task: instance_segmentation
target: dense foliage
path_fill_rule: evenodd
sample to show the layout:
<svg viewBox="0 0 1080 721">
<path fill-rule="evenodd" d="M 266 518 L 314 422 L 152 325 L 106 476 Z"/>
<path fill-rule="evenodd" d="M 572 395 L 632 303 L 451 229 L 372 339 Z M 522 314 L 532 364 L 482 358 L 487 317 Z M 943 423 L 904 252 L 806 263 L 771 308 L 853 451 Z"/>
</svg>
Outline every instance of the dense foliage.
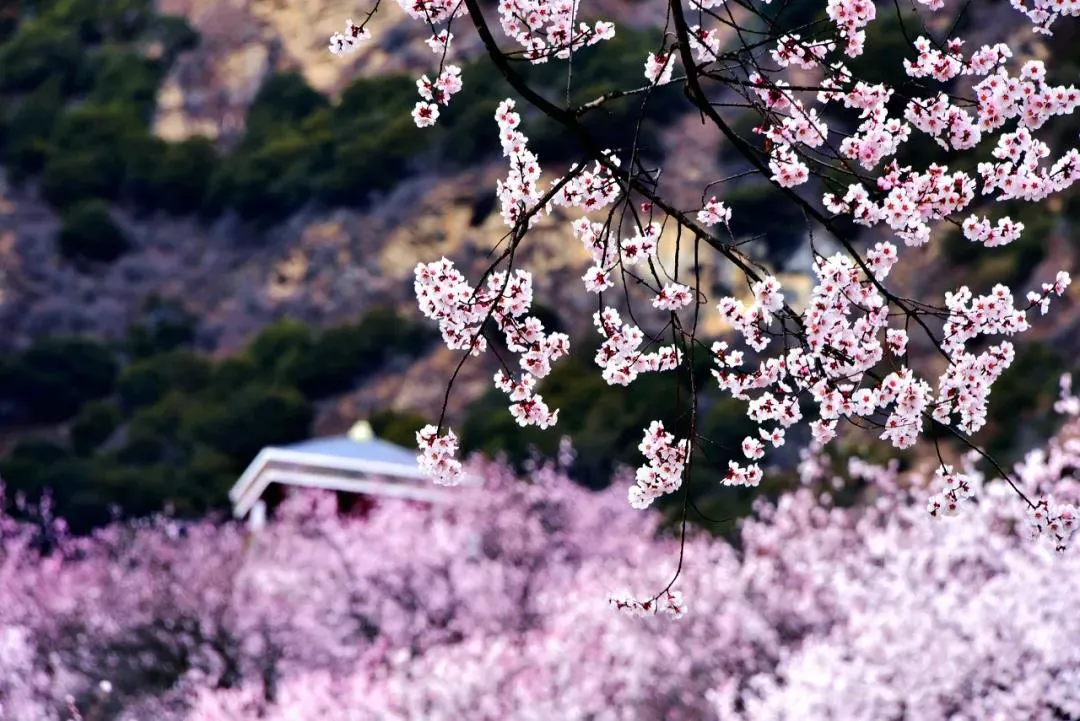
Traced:
<svg viewBox="0 0 1080 721">
<path fill-rule="evenodd" d="M 19 493 L 34 503 L 50 490 L 54 513 L 69 520 L 71 528 L 81 533 L 108 522 L 116 511 L 123 517 L 136 517 L 170 508 L 184 517 L 226 507 L 226 493 L 241 471 L 263 447 L 308 439 L 316 402 L 350 390 L 397 358 L 413 358 L 429 349 L 433 335 L 384 308 L 374 308 L 358 322 L 317 332 L 288 319 L 269 326 L 255 338 L 245 352 L 214 363 L 191 349 L 193 319 L 166 305 L 150 310 L 145 321 L 133 328 L 126 343 L 111 345 L 87 339 L 46 338 L 0 362 L 0 429 L 21 430 L 20 437 L 0 460 L 0 474 L 7 483 L 10 502 Z M 401 441 L 403 422 L 409 427 L 410 419 L 390 414 L 381 421 Z"/>
</svg>

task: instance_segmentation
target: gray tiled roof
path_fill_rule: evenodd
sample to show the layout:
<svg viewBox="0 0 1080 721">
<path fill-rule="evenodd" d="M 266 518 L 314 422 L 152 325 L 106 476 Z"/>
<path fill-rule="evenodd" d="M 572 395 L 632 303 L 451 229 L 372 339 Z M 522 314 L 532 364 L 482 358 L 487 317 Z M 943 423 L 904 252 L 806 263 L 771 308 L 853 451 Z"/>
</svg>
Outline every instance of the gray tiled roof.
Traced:
<svg viewBox="0 0 1080 721">
<path fill-rule="evenodd" d="M 307 453 L 404 465 L 417 467 L 417 452 L 402 447 L 377 438 L 358 441 L 346 436 L 336 436 L 308 440 L 278 447 L 292 452 Z"/>
</svg>

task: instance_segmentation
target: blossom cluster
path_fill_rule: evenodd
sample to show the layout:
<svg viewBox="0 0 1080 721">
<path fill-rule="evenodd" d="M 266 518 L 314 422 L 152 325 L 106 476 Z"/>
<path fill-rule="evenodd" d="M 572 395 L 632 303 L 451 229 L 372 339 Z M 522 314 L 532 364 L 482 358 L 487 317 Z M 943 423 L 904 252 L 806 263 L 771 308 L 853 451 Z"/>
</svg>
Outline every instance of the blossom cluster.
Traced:
<svg viewBox="0 0 1080 721">
<path fill-rule="evenodd" d="M 540 64 L 552 58 L 565 60 L 580 49 L 614 37 L 615 29 L 613 22 L 598 21 L 591 25 L 576 21 L 580 0 L 504 0 L 498 4 L 500 23 L 506 36 L 518 42 L 525 50 L 525 58 Z"/>
<path fill-rule="evenodd" d="M 675 52 L 662 52 L 660 53 L 649 53 L 645 63 L 645 69 L 644 74 L 646 79 L 652 84 L 663 85 L 670 82 L 673 74 L 675 62 Z"/>
<path fill-rule="evenodd" d="M 635 485 L 631 486 L 628 494 L 631 506 L 640 509 L 647 508 L 659 496 L 674 492 L 681 487 L 686 462 L 688 458 L 690 445 L 688 439 L 677 441 L 674 435 L 666 431 L 661 421 L 653 421 L 648 428 L 642 441 L 639 445 L 639 449 L 646 459 L 647 465 L 637 469 L 635 477 Z"/>
<path fill-rule="evenodd" d="M 676 619 L 684 617 L 688 609 L 679 591 L 664 591 L 658 598 L 653 599 L 639 600 L 628 594 L 614 594 L 609 597 L 609 603 L 614 610 L 638 617 L 643 617 L 662 613 L 667 614 Z"/>
<path fill-rule="evenodd" d="M 697 221 L 705 226 L 711 226 L 719 224 L 728 224 L 732 218 L 732 213 L 729 207 L 721 201 L 719 201 L 713 195 L 696 216 Z"/>
<path fill-rule="evenodd" d="M 466 14 L 467 10 L 461 0 L 398 0 L 398 4 L 411 18 L 422 21 L 429 25 L 435 25 Z"/>
<path fill-rule="evenodd" d="M 615 29 L 612 22 L 598 21 L 591 25 L 577 21 L 578 0 L 504 0 L 497 5 L 501 25 L 505 35 L 521 45 L 525 58 L 535 63 L 543 63 L 552 58 L 566 60 L 576 51 L 614 37 Z M 461 0 L 397 0 L 410 17 L 425 22 L 434 33 L 426 42 L 435 53 L 445 57 L 453 37 L 448 25 L 453 18 L 467 14 L 467 8 Z M 439 118 L 439 105 L 446 105 L 450 97 L 461 88 L 460 68 L 453 65 L 441 68 L 438 78 L 431 82 L 425 74 L 417 81 L 422 99 L 415 106 L 412 115 L 417 127 L 433 126 Z M 349 21 L 346 34 L 335 34 L 330 42 L 331 52 L 344 54 L 356 50 L 359 41 L 371 35 L 365 30 L 361 31 Z M 447 23 L 447 27 L 436 29 L 440 23 Z"/>
<path fill-rule="evenodd" d="M 1053 542 L 1057 551 L 1064 552 L 1070 544 L 1080 522 L 1080 511 L 1075 504 L 1067 503 L 1058 504 L 1047 498 L 1041 498 L 1027 512 L 1028 525 L 1033 539 L 1045 535 Z"/>
<path fill-rule="evenodd" d="M 346 29 L 344 33 L 335 33 L 330 37 L 329 48 L 333 55 L 344 55 L 357 51 L 364 41 L 371 39 L 371 33 L 367 28 L 356 24 L 352 19 L 348 19 L 345 24 Z"/>
<path fill-rule="evenodd" d="M 1032 22 L 1035 31 L 1047 35 L 1051 34 L 1050 28 L 1057 19 L 1064 17 L 1075 17 L 1080 16 L 1080 4 L 1075 0 L 1009 0 L 1012 7 L 1023 13 Z"/>
<path fill-rule="evenodd" d="M 512 403 L 510 410 L 519 424 L 546 428 L 557 423 L 558 411 L 551 411 L 540 395 L 534 392 L 536 382 L 549 374 L 553 363 L 569 352 L 569 342 L 566 334 L 546 332 L 540 319 L 526 315 L 532 304 L 532 275 L 524 271 L 496 272 L 489 275 L 487 288 L 473 289 L 449 259 L 418 265 L 415 271 L 415 292 L 423 314 L 439 322 L 444 342 L 452 349 L 466 350 L 473 356 L 486 351 L 487 342 L 482 333 L 484 322 L 490 318 L 504 335 L 508 351 L 520 354 L 521 375 L 515 380 L 501 370 L 495 377 L 496 386 L 508 394 Z M 440 461 L 445 461 L 445 452 L 453 446 L 438 447 Z"/>
<path fill-rule="evenodd" d="M 447 65 L 433 82 L 426 74 L 416 81 L 421 99 L 414 108 L 412 115 L 417 127 L 427 127 L 435 124 L 439 115 L 439 105 L 448 105 L 450 98 L 462 89 L 461 72 L 460 67 L 453 65 Z"/>
<path fill-rule="evenodd" d="M 643 372 L 653 372 L 674 370 L 682 360 L 681 350 L 675 345 L 665 346 L 651 352 L 644 352 L 641 347 L 645 337 L 643 331 L 635 325 L 623 322 L 617 310 L 607 306 L 603 311 L 594 312 L 594 324 L 604 339 L 595 356 L 596 363 L 602 370 L 602 377 L 611 385 L 629 386 Z"/>
<path fill-rule="evenodd" d="M 417 432 L 416 437 L 421 453 L 418 457 L 418 464 L 421 470 L 436 483 L 442 485 L 455 485 L 459 482 L 462 475 L 462 465 L 456 458 L 458 451 L 458 439 L 452 431 L 440 436 L 437 427 L 429 424 Z"/>
<path fill-rule="evenodd" d="M 510 167 L 507 179 L 498 181 L 496 192 L 501 204 L 502 217 L 507 226 L 513 229 L 539 202 L 540 194 L 538 183 L 542 174 L 537 156 L 528 149 L 526 136 L 518 129 L 521 122 L 520 115 L 514 111 L 516 104 L 512 99 L 506 99 L 498 105 L 495 116 L 498 125 L 503 154 L 509 161 Z M 538 214 L 534 213 L 528 217 L 528 228 L 540 219 Z"/>
<path fill-rule="evenodd" d="M 927 503 L 927 509 L 931 516 L 954 516 L 958 514 L 961 502 L 973 495 L 972 485 L 970 479 L 962 473 L 955 473 L 952 466 L 945 465 L 938 469 L 935 475 L 935 479 L 944 484 L 943 490 L 930 496 Z"/>
<path fill-rule="evenodd" d="M 1028 309 L 1016 307 L 1011 291 L 1003 285 L 976 299 L 965 285 L 945 295 L 946 321 L 939 344 L 950 363 L 939 377 L 937 394 L 911 369 L 902 367 L 874 384 L 866 375 L 882 357 L 881 332 L 894 356 L 903 356 L 907 347 L 907 329 L 887 327 L 894 299 L 880 285 L 898 259 L 897 248 L 886 240 L 867 253 L 865 261 L 838 255 L 816 262 L 817 283 L 803 320 L 809 354 L 796 347 L 777 359 L 764 359 L 753 373 L 733 371 L 725 343 L 716 374 L 722 388 L 747 400 L 749 388 L 770 389 L 751 406 L 751 418 L 760 419 L 762 408 L 778 413 L 783 396 L 809 390 L 818 406 L 819 419 L 810 423 L 816 440 L 826 442 L 835 436 L 838 418 L 870 418 L 884 412 L 882 437 L 902 449 L 916 443 L 925 413 L 946 424 L 959 415 L 958 428 L 972 434 L 984 424 L 991 386 L 1013 359 L 1013 345 L 1007 340 L 974 354 L 966 346 L 979 336 L 1014 335 L 1030 328 L 1025 311 L 1037 305 L 1045 313 L 1052 296 L 1061 296 L 1071 280 L 1066 272 L 1028 296 Z M 903 63 L 909 77 L 947 82 L 961 75 L 984 77 L 973 85 L 977 100 L 974 116 L 944 93 L 908 100 L 904 119 L 889 116 L 893 88 L 857 81 L 842 62 L 833 62 L 818 98 L 821 103 L 839 102 L 860 112 L 860 125 L 840 143 L 840 153 L 869 170 L 896 153 L 915 127 L 949 149 L 972 149 L 986 133 L 1015 118 L 1021 126 L 1014 132 L 1001 134 L 992 153 L 997 162 L 980 164 L 981 190 L 971 175 L 933 164 L 923 173 L 890 161 L 872 189 L 853 183 L 842 198 L 828 192 L 823 199 L 830 212 L 850 215 L 857 224 L 872 227 L 883 223 L 908 246 L 923 246 L 931 237 L 931 222 L 948 218 L 970 206 L 979 192 L 988 198 L 1038 200 L 1069 187 L 1077 177 L 1077 151 L 1071 150 L 1049 168 L 1040 163 L 1051 151 L 1031 133 L 1053 116 L 1072 113 L 1078 105 L 1076 88 L 1048 84 L 1042 61 L 1028 60 L 1015 77 L 1004 67 L 1013 55 L 1006 45 L 983 46 L 965 60 L 959 38 L 941 47 L 920 36 L 915 42 L 916 60 Z M 780 80 L 758 72 L 750 76 L 753 91 L 774 119 L 758 130 L 768 138 L 773 181 L 786 188 L 807 182 L 810 172 L 796 149 L 819 147 L 830 131 L 821 117 Z M 862 30 L 876 16 L 873 3 L 830 2 L 828 11 L 853 57 L 862 52 Z M 1025 228 L 1007 217 L 992 221 L 973 213 L 962 224 L 967 239 L 992 247 L 1014 242 Z M 826 64 L 831 49 L 821 43 L 800 43 L 797 36 L 782 37 L 772 55 L 780 67 L 812 68 Z M 736 299 L 726 298 L 717 306 L 721 314 L 759 354 L 768 346 L 767 319 L 747 317 Z M 950 475 L 946 490 L 935 502 L 942 508 L 965 496 L 965 487 Z M 756 439 L 748 438 L 742 451 L 751 461 L 762 455 Z M 735 462 L 728 480 L 740 478 Z M 926 2 L 934 10 L 942 3 Z"/>
</svg>

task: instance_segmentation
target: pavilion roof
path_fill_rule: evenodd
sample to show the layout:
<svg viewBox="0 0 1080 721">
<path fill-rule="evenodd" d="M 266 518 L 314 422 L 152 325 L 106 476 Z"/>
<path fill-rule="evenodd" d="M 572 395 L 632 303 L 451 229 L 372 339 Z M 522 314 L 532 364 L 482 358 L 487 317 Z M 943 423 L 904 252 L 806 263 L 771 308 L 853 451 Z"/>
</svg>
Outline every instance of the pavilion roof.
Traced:
<svg viewBox="0 0 1080 721">
<path fill-rule="evenodd" d="M 445 500 L 447 492 L 433 486 L 417 466 L 417 453 L 374 436 L 369 425 L 361 421 L 346 435 L 310 439 L 292 444 L 265 447 L 256 457 L 234 485 L 229 494 L 235 517 L 242 518 L 248 514 L 271 483 L 433 502 Z"/>
</svg>

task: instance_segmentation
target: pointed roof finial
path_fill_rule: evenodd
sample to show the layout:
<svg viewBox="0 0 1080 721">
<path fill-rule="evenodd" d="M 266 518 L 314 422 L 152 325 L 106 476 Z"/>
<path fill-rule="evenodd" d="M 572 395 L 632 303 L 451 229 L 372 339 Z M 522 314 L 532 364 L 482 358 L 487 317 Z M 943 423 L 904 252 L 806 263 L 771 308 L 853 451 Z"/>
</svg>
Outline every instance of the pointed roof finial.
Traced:
<svg viewBox="0 0 1080 721">
<path fill-rule="evenodd" d="M 365 420 L 355 422 L 349 430 L 347 435 L 352 441 L 362 442 L 372 440 L 374 436 L 373 430 L 369 422 Z"/>
</svg>

